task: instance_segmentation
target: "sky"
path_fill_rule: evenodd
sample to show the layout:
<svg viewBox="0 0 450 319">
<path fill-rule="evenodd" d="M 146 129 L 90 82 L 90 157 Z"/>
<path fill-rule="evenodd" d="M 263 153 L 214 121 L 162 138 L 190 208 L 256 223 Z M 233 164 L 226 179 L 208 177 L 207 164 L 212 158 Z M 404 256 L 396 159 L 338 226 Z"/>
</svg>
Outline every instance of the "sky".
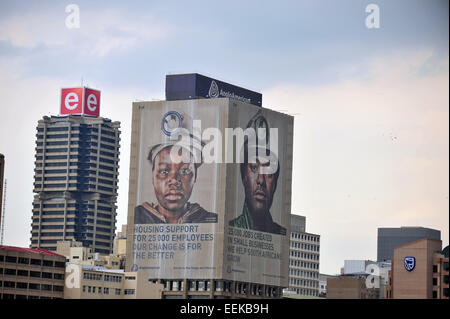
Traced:
<svg viewBox="0 0 450 319">
<path fill-rule="evenodd" d="M 306 216 L 306 232 L 321 234 L 320 273 L 338 274 L 346 259 L 376 259 L 377 227 L 423 226 L 440 230 L 444 247 L 449 243 L 449 2 L 445 0 L 367 1 L 358 0 L 280 1 L 51 1 L 16 1 L 0 0 L 0 152 L 5 155 L 7 186 L 4 244 L 27 247 L 30 243 L 33 177 L 37 121 L 45 115 L 57 115 L 61 88 L 85 85 L 102 90 L 101 115 L 122 123 L 117 228 L 126 223 L 131 126 L 131 106 L 133 101 L 164 99 L 165 75 L 177 73 L 199 73 L 263 93 L 263 106 L 295 116 L 292 213 Z M 66 28 L 66 6 L 72 3 L 79 7 L 80 28 Z M 379 28 L 368 28 L 366 7 L 373 3 L 379 7 Z"/>
</svg>

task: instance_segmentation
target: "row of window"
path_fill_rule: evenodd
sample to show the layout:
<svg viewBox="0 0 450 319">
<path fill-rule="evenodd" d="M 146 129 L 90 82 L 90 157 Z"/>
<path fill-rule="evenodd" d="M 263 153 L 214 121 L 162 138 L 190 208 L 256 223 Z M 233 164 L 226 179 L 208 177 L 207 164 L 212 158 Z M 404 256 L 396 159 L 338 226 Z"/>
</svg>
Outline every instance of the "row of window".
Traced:
<svg viewBox="0 0 450 319">
<path fill-rule="evenodd" d="M 319 264 L 317 263 L 304 262 L 304 261 L 290 259 L 290 266 L 306 268 L 311 269 L 319 269 Z"/>
<path fill-rule="evenodd" d="M 319 285 L 318 281 L 305 280 L 305 279 L 290 278 L 289 281 L 291 286 L 300 286 L 314 288 L 318 288 L 319 286 Z"/>
<path fill-rule="evenodd" d="M 53 237 L 55 236 L 59 237 L 64 236 L 63 232 L 41 232 L 40 235 L 40 237 Z M 96 227 L 96 230 L 99 231 L 106 233 L 110 233 L 111 230 L 109 229 L 98 227 Z M 65 236 L 74 236 L 77 234 L 73 232 L 67 232 L 66 231 Z M 93 234 L 91 233 L 86 232 L 85 234 L 83 231 L 83 235 L 87 237 L 93 237 Z M 105 239 L 110 239 L 110 236 L 106 236 L 108 237 L 98 237 L 96 238 Z M 86 225 L 82 227 L 86 227 L 85 231 L 88 230 Z M 70 228 L 68 227 L 67 226 L 70 226 L 71 225 L 66 225 L 66 227 L 66 228 Z M 37 234 L 36 233 L 32 234 L 37 236 Z"/>
<path fill-rule="evenodd" d="M 320 246 L 319 245 L 305 244 L 307 243 L 297 242 L 291 241 L 291 245 L 290 243 L 291 248 L 301 249 L 315 251 L 319 252 L 320 248 Z"/>
<path fill-rule="evenodd" d="M 68 179 L 71 180 L 78 180 L 85 183 L 88 182 L 96 182 L 108 185 L 115 185 L 114 181 L 111 181 L 99 178 L 98 179 L 94 177 L 88 178 L 76 176 L 69 176 Z M 41 180 L 48 181 L 63 181 L 67 180 L 67 176 L 52 176 L 48 177 L 43 177 L 45 178 L 39 177 L 35 177 L 35 181 L 43 181 Z"/>
<path fill-rule="evenodd" d="M 298 251 L 291 250 L 290 252 L 290 256 L 293 257 L 302 258 L 306 259 L 319 261 L 319 256 L 318 254 L 314 254 L 306 253 Z"/>
<path fill-rule="evenodd" d="M 314 242 L 318 242 L 320 241 L 320 237 L 306 234 L 300 234 L 295 232 L 291 232 L 291 238 L 296 239 L 305 240 Z"/>
<path fill-rule="evenodd" d="M 3 274 L 9 276 L 27 277 L 34 278 L 42 278 L 49 279 L 62 280 L 64 279 L 64 275 L 65 274 L 34 271 L 30 271 L 21 269 L 18 269 L 0 268 L 0 274 Z"/>
<path fill-rule="evenodd" d="M 0 281 L 0 287 L 10 288 L 15 289 L 25 289 L 41 291 L 46 291 L 63 292 L 64 290 L 64 286 L 55 285 L 43 284 L 32 283 L 22 282 L 4 281 Z"/>
<path fill-rule="evenodd" d="M 67 206 L 69 208 L 79 208 L 81 207 L 87 209 L 94 209 L 96 205 L 90 204 L 85 204 L 81 203 L 77 202 L 79 203 L 68 203 Z M 42 204 L 43 208 L 62 208 L 66 207 L 64 202 L 60 202 L 58 203 L 46 203 Z M 99 210 L 108 211 L 112 211 L 112 208 L 110 207 L 98 205 L 97 208 Z M 34 208 L 40 208 L 40 204 L 34 204 Z"/>
<path fill-rule="evenodd" d="M 41 155 L 37 155 L 35 156 L 36 160 L 42 160 L 43 158 L 46 160 L 60 160 L 69 158 L 70 159 L 76 159 L 82 161 L 97 161 L 97 157 L 95 156 L 81 155 L 77 154 L 79 155 L 46 155 L 45 157 Z M 99 161 L 102 162 L 111 164 L 115 164 L 118 160 L 113 160 L 102 157 L 98 157 Z M 110 154 L 112 153 L 107 153 Z"/>
<path fill-rule="evenodd" d="M 69 165 L 70 166 L 74 167 L 78 167 L 78 169 L 82 169 L 97 168 L 97 164 L 93 163 L 92 163 L 91 163 L 70 162 Z M 61 167 L 65 166 L 66 167 L 68 165 L 67 162 L 63 162 L 49 163 L 45 162 L 45 167 Z M 117 168 L 113 166 L 108 166 L 99 164 L 98 168 L 104 170 L 108 171 L 112 171 L 117 174 Z M 35 163 L 36 168 L 37 167 L 43 167 L 43 163 Z"/>
<path fill-rule="evenodd" d="M 10 263 L 28 265 L 35 265 L 49 267 L 61 268 L 65 268 L 65 263 L 63 262 L 56 261 L 50 260 L 46 260 L 30 258 L 12 256 L 8 256 L 0 255 L 0 262 L 3 262 L 5 259 L 5 262 Z"/>
<path fill-rule="evenodd" d="M 291 291 L 295 291 L 298 294 L 308 296 L 319 296 L 319 292 L 316 290 L 306 289 L 294 288 L 292 289 L 290 288 Z"/>
<path fill-rule="evenodd" d="M 290 268 L 289 271 L 290 276 L 297 276 L 305 278 L 317 278 L 319 277 L 319 273 L 317 272 L 307 271 L 296 269 L 294 269 Z"/>
<path fill-rule="evenodd" d="M 314 260 L 318 261 L 319 259 L 319 254 L 315 254 L 302 252 L 298 251 L 292 251 L 292 249 L 290 255 L 293 257 L 295 257 L 310 260 Z"/>
<path fill-rule="evenodd" d="M 69 188 L 74 188 L 81 189 L 79 188 L 86 189 L 96 189 L 98 190 L 112 193 L 114 191 L 113 188 L 101 186 L 97 186 L 90 184 L 81 186 L 81 184 L 77 183 L 71 183 L 67 184 L 57 183 L 48 184 L 46 183 L 42 184 L 38 183 L 34 183 L 36 184 L 34 185 L 36 189 L 47 188 L 64 188 L 68 185 Z"/>
<path fill-rule="evenodd" d="M 218 291 L 231 292 L 233 291 L 238 294 L 250 294 L 255 296 L 276 297 L 278 291 L 276 287 L 266 286 L 264 291 L 264 285 L 246 283 L 240 282 L 234 282 L 234 286 L 231 281 L 213 280 L 213 291 Z M 211 285 L 209 280 L 188 280 L 187 283 L 189 291 L 211 291 Z M 184 291 L 184 284 L 183 280 L 161 280 L 161 282 L 164 286 L 164 291 Z M 155 283 L 158 281 L 154 280 L 153 282 Z"/>
</svg>

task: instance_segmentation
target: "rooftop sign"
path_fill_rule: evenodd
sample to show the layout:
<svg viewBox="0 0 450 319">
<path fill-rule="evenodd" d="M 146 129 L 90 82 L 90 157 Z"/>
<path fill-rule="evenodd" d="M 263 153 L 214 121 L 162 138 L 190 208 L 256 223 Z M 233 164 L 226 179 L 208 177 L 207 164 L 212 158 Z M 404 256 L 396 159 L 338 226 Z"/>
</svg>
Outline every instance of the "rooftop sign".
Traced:
<svg viewBox="0 0 450 319">
<path fill-rule="evenodd" d="M 228 98 L 232 98 L 258 106 L 262 106 L 262 94 L 237 86 L 201 75 L 196 73 L 184 74 L 166 75 L 166 100 L 178 100 L 204 98 L 219 98 L 223 97 Z"/>
<path fill-rule="evenodd" d="M 61 89 L 60 112 L 61 115 L 76 114 L 82 115 L 99 116 L 100 100 L 100 92 L 101 91 L 85 87 L 79 88 L 65 88 Z"/>
</svg>

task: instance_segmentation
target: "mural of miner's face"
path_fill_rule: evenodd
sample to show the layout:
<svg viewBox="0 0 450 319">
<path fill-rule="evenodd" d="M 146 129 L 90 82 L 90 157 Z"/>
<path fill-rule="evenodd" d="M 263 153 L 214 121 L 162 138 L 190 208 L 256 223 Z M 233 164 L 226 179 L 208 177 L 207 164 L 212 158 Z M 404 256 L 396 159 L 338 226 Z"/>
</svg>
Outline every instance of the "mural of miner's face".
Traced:
<svg viewBox="0 0 450 319">
<path fill-rule="evenodd" d="M 272 203 L 274 194 L 275 194 L 279 172 L 279 166 L 275 173 L 271 174 L 261 174 L 260 167 L 269 166 L 269 163 L 263 164 L 256 160 L 256 163 L 241 163 L 241 176 L 244 187 L 246 200 L 249 209 L 251 213 L 256 213 L 256 215 L 264 216 L 264 214 L 269 213 Z"/>
<path fill-rule="evenodd" d="M 196 169 L 193 162 L 185 163 L 181 160 L 181 148 L 179 152 L 179 160 L 172 161 L 171 154 L 172 145 L 160 151 L 156 156 L 152 165 L 152 180 L 156 197 L 160 205 L 165 209 L 176 214 L 182 214 L 191 195 L 196 179 Z"/>
</svg>

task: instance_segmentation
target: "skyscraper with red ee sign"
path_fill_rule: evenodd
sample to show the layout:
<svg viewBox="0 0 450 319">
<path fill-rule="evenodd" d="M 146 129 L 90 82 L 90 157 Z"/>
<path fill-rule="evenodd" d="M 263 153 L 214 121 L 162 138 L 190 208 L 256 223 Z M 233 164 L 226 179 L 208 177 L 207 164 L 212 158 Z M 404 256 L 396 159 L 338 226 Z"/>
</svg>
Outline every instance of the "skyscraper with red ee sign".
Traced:
<svg viewBox="0 0 450 319">
<path fill-rule="evenodd" d="M 119 157 L 120 123 L 100 117 L 100 91 L 83 87 L 81 88 L 65 88 L 61 90 L 60 111 L 58 116 L 45 116 L 37 124 L 35 165 L 34 194 L 31 239 L 31 247 L 55 251 L 59 240 L 79 241 L 86 247 L 91 247 L 94 252 L 105 254 L 112 253 L 116 219 Z"/>
</svg>

